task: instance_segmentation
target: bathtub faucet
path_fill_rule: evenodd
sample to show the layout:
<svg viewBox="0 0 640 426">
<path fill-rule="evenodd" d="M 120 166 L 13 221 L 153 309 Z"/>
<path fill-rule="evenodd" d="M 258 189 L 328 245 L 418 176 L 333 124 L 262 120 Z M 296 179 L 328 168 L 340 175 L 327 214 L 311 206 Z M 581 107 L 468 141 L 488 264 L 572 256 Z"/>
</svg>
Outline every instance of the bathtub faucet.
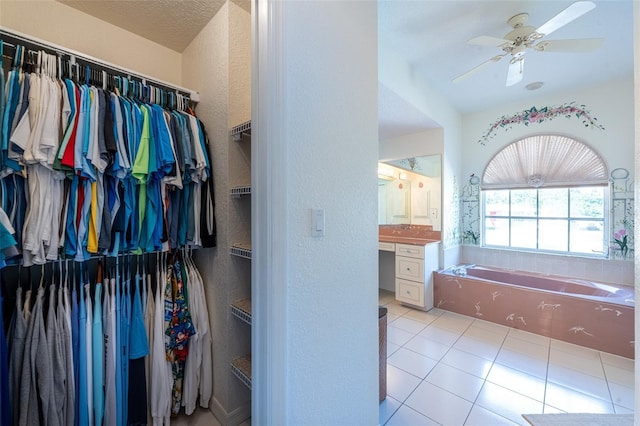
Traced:
<svg viewBox="0 0 640 426">
<path fill-rule="evenodd" d="M 457 266 L 459 267 L 454 267 L 452 270 L 453 274 L 461 276 L 465 276 L 467 274 L 466 267 L 464 266 Z"/>
<path fill-rule="evenodd" d="M 461 276 L 466 276 L 467 274 L 467 270 L 468 268 L 472 268 L 476 266 L 475 264 L 469 264 L 467 265 L 463 265 L 455 267 L 452 270 L 453 274 Z"/>
</svg>

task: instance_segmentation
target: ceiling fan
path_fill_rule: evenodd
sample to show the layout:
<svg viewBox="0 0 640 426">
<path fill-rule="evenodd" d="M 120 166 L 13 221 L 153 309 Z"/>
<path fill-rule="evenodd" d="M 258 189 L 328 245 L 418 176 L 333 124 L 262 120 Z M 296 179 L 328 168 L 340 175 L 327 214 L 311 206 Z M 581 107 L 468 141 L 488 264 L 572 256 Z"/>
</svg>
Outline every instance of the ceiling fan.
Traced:
<svg viewBox="0 0 640 426">
<path fill-rule="evenodd" d="M 551 40 L 542 40 L 548 35 L 595 8 L 595 4 L 591 1 L 577 1 L 537 28 L 525 25 L 529 15 L 525 13 L 518 14 L 510 18 L 507 22 L 513 29 L 502 38 L 487 36 L 479 36 L 468 40 L 468 44 L 483 46 L 497 46 L 504 52 L 491 58 L 454 79 L 454 83 L 463 80 L 476 72 L 488 64 L 498 62 L 504 57 L 510 55 L 506 86 L 511 86 L 523 80 L 525 52 L 530 49 L 540 52 L 587 52 L 597 49 L 603 42 L 603 38 Z"/>
</svg>

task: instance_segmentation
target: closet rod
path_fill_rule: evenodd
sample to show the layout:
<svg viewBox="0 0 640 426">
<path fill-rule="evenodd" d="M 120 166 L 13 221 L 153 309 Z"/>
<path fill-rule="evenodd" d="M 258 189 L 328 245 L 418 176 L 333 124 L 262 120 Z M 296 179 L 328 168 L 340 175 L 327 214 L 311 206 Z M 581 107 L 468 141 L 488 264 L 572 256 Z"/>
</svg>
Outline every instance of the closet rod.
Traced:
<svg viewBox="0 0 640 426">
<path fill-rule="evenodd" d="M 20 44 L 31 50 L 47 50 L 51 53 L 62 55 L 67 55 L 73 61 L 79 60 L 86 63 L 96 65 L 106 72 L 110 71 L 141 80 L 144 84 L 148 84 L 173 91 L 181 92 L 184 95 L 189 96 L 190 100 L 196 103 L 200 100 L 199 92 L 156 79 L 139 73 L 75 51 L 14 31 L 0 27 L 0 38 L 8 45 L 14 48 L 16 44 Z"/>
<path fill-rule="evenodd" d="M 92 255 L 88 258 L 79 262 L 73 258 L 60 258 L 56 260 L 49 260 L 44 264 L 34 264 L 30 266 L 40 266 L 58 263 L 68 261 L 74 263 L 82 263 L 96 260 L 107 259 L 126 258 L 124 257 L 137 258 L 143 256 L 154 256 L 160 254 L 160 255 L 164 254 L 171 255 L 177 252 L 182 252 L 183 254 L 192 253 L 200 249 L 196 247 L 184 247 L 167 251 L 157 251 L 138 253 L 119 253 L 115 256 L 109 255 Z M 5 267 L 24 267 L 23 263 L 23 259 L 21 255 L 19 255 L 5 260 Z"/>
</svg>

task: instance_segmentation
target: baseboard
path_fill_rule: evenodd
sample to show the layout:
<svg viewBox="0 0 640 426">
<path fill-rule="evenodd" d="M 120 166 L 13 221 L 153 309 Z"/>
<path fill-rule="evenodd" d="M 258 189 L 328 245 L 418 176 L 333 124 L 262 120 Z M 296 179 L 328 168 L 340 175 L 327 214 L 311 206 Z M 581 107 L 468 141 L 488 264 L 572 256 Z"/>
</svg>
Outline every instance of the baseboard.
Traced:
<svg viewBox="0 0 640 426">
<path fill-rule="evenodd" d="M 243 405 L 228 413 L 217 400 L 214 396 L 210 403 L 209 409 L 222 425 L 227 426 L 234 426 L 239 425 L 251 417 L 251 403 Z"/>
</svg>

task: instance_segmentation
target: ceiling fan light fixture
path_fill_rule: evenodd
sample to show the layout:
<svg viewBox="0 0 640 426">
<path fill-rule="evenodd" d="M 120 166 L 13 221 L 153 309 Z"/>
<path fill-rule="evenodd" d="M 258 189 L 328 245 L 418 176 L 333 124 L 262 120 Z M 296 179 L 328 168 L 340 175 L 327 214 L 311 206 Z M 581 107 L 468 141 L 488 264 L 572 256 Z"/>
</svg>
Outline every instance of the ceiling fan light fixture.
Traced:
<svg viewBox="0 0 640 426">
<path fill-rule="evenodd" d="M 537 81 L 527 84 L 525 87 L 526 90 L 533 91 L 540 89 L 544 84 L 542 81 Z"/>
<path fill-rule="evenodd" d="M 481 46 L 496 46 L 504 52 L 489 59 L 453 80 L 455 82 L 460 81 L 474 73 L 489 63 L 498 61 L 501 57 L 510 55 L 509 65 L 506 82 L 506 87 L 518 84 L 523 78 L 524 53 L 528 50 L 539 52 L 590 52 L 600 47 L 603 39 L 582 39 L 542 40 L 545 36 L 568 24 L 596 7 L 594 1 L 576 1 L 564 10 L 558 13 L 537 29 L 531 26 L 525 25 L 528 18 L 528 13 L 522 13 L 512 16 L 507 22 L 513 29 L 502 38 L 481 35 L 468 40 L 469 44 Z M 536 88 L 528 90 L 535 90 L 540 87 Z"/>
</svg>

